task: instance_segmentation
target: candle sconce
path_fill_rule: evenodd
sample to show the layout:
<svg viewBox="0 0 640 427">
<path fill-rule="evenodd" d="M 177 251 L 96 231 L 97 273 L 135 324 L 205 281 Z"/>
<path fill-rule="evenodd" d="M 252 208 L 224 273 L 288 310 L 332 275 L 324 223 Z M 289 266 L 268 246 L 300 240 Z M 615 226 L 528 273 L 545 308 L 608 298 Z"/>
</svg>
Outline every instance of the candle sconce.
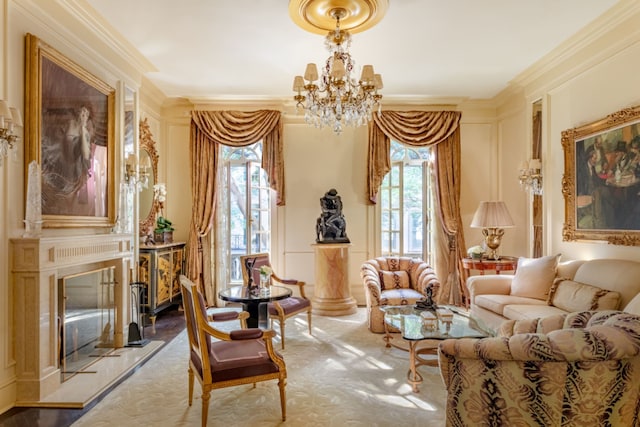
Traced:
<svg viewBox="0 0 640 427">
<path fill-rule="evenodd" d="M 20 112 L 17 108 L 11 107 L 3 100 L 0 100 L 0 166 L 2 166 L 4 158 L 8 157 L 9 151 L 13 149 L 18 137 L 14 132 L 16 127 L 22 127 L 23 124 Z"/>
</svg>

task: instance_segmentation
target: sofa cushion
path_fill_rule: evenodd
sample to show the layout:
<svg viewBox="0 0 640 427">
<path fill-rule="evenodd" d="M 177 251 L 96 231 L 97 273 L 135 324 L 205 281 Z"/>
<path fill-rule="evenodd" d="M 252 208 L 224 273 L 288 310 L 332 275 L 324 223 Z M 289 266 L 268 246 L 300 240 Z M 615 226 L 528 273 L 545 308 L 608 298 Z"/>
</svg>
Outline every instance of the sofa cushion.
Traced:
<svg viewBox="0 0 640 427">
<path fill-rule="evenodd" d="M 623 311 L 629 313 L 640 315 L 640 292 L 624 307 Z"/>
<path fill-rule="evenodd" d="M 511 295 L 491 294 L 482 294 L 476 296 L 474 301 L 475 305 L 498 314 L 503 315 L 504 307 L 511 304 L 521 304 L 544 305 L 546 302 L 536 299 L 521 297 Z"/>
<path fill-rule="evenodd" d="M 506 318 L 516 320 L 531 319 L 545 317 L 564 314 L 567 312 L 557 307 L 547 305 L 519 304 L 506 305 L 503 311 L 503 314 Z"/>
<path fill-rule="evenodd" d="M 408 272 L 404 271 L 385 271 L 381 270 L 379 272 L 381 288 L 382 290 L 397 289 L 405 289 L 410 287 L 410 281 Z"/>
<path fill-rule="evenodd" d="M 585 311 L 590 310 L 617 310 L 620 299 L 620 293 L 611 291 L 570 280 L 558 280 L 553 284 L 550 294 L 549 304 L 569 312 Z"/>
<path fill-rule="evenodd" d="M 388 290 L 381 292 L 380 299 L 380 305 L 403 305 L 412 304 L 424 297 L 421 293 L 409 288 L 410 289 L 394 289 Z"/>
<path fill-rule="evenodd" d="M 516 272 L 511 285 L 511 295 L 532 298 L 545 301 L 547 300 L 549 291 L 553 283 L 555 276 L 560 254 L 548 256 L 537 258 L 519 258 Z"/>
<path fill-rule="evenodd" d="M 578 282 L 587 284 L 609 290 L 619 292 L 621 296 L 620 306 L 625 307 L 640 290 L 640 262 L 631 260 L 613 259 L 593 259 L 584 263 L 578 268 L 573 279 Z"/>
</svg>

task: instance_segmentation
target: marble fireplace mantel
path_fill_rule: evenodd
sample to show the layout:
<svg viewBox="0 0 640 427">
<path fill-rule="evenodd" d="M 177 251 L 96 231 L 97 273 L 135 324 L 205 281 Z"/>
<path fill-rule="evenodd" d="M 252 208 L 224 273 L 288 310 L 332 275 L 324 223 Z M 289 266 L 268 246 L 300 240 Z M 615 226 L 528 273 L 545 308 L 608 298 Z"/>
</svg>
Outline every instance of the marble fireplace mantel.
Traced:
<svg viewBox="0 0 640 427">
<path fill-rule="evenodd" d="M 128 298 L 128 285 L 133 256 L 132 238 L 131 234 L 102 234 L 83 236 L 65 236 L 11 239 L 10 262 L 12 272 L 11 291 L 13 300 L 11 317 L 13 321 L 16 368 L 16 404 L 41 401 L 61 386 L 59 359 L 58 285 L 60 278 L 70 274 L 80 273 L 96 268 L 115 267 L 114 299 L 115 303 L 114 338 L 115 348 L 124 346 L 124 335 L 126 322 L 129 317 Z"/>
</svg>

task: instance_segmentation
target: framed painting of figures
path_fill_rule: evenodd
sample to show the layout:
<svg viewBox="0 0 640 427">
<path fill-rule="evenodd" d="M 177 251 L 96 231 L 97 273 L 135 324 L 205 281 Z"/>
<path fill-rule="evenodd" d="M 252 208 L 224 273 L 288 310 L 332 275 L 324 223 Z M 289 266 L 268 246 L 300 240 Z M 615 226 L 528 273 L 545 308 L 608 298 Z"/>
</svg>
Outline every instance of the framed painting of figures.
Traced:
<svg viewBox="0 0 640 427">
<path fill-rule="evenodd" d="M 562 183 L 562 190 L 565 200 L 565 222 L 563 230 L 563 241 L 582 240 L 602 240 L 612 244 L 640 246 L 640 107 L 633 107 L 616 112 L 600 120 L 578 127 L 563 131 L 561 139 L 564 151 L 565 170 Z"/>
<path fill-rule="evenodd" d="M 115 206 L 114 161 L 115 145 L 114 136 L 115 90 L 93 75 L 32 34 L 26 34 L 25 137 L 26 144 L 25 165 L 34 160 L 41 165 L 41 194 L 43 227 L 112 227 L 115 221 Z"/>
</svg>

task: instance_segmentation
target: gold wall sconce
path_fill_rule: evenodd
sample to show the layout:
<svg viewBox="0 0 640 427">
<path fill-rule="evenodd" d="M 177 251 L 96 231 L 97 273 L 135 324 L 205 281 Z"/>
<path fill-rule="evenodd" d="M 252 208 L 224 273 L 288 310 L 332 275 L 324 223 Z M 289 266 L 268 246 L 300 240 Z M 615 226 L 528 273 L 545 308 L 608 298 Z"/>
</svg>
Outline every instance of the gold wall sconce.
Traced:
<svg viewBox="0 0 640 427">
<path fill-rule="evenodd" d="M 14 133 L 15 128 L 23 126 L 22 118 L 20 112 L 17 108 L 11 107 L 4 100 L 0 100 L 0 166 L 2 166 L 3 160 L 8 157 L 9 151 L 13 149 L 19 137 Z"/>
</svg>

